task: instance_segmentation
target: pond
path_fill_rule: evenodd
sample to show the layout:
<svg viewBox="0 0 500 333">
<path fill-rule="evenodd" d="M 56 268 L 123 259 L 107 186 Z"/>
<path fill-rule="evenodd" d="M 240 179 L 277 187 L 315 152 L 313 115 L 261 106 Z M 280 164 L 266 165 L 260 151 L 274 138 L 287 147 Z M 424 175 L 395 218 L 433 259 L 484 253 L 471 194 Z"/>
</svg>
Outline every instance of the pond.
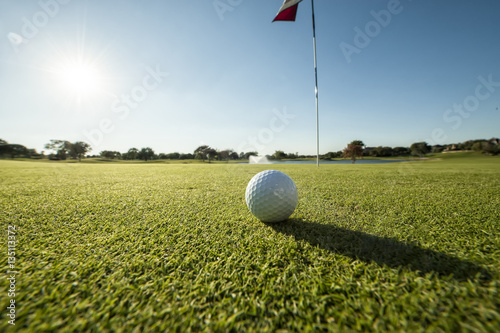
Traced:
<svg viewBox="0 0 500 333">
<path fill-rule="evenodd" d="M 383 164 L 400 162 L 409 161 L 407 160 L 385 160 L 369 159 L 365 160 L 361 159 L 357 159 L 355 164 Z M 316 161 L 311 160 L 305 161 L 300 161 L 289 160 L 285 161 L 270 161 L 263 163 L 254 163 L 257 164 L 316 164 Z M 332 161 L 320 161 L 320 164 L 352 164 L 352 160 L 334 160 Z M 239 163 L 242 164 L 250 164 L 248 163 Z"/>
</svg>

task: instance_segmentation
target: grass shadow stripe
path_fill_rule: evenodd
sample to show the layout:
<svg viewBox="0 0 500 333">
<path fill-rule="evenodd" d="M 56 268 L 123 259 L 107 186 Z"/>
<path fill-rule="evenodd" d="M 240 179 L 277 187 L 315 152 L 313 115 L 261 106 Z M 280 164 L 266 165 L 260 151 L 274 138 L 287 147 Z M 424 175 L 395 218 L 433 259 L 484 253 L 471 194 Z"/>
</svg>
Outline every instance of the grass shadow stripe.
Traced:
<svg viewBox="0 0 500 333">
<path fill-rule="evenodd" d="M 492 274 L 485 268 L 473 262 L 440 252 L 420 247 L 414 244 L 409 244 L 390 238 L 381 237 L 332 225 L 326 225 L 295 218 L 281 223 L 267 223 L 267 225 L 276 231 L 286 235 L 293 236 L 297 241 L 301 240 L 325 250 L 369 263 L 374 262 L 380 265 L 385 265 L 391 268 L 407 267 L 414 271 L 418 271 L 423 274 L 434 272 L 441 276 L 450 276 L 454 279 L 461 281 L 472 279 L 479 273 L 481 281 L 486 282 L 490 281 Z"/>
</svg>

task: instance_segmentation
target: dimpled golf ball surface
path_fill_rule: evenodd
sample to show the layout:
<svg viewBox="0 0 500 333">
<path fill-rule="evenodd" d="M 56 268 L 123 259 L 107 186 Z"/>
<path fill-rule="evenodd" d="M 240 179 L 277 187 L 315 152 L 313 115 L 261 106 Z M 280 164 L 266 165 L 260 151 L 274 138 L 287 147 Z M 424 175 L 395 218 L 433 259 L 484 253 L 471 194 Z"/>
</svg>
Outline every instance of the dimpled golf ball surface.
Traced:
<svg viewBox="0 0 500 333">
<path fill-rule="evenodd" d="M 253 215 L 263 222 L 278 222 L 286 220 L 292 214 L 296 207 L 298 202 L 298 192 L 295 184 L 289 176 L 282 172 L 274 170 L 266 170 L 255 175 L 247 185 L 245 197 L 247 206 Z"/>
</svg>

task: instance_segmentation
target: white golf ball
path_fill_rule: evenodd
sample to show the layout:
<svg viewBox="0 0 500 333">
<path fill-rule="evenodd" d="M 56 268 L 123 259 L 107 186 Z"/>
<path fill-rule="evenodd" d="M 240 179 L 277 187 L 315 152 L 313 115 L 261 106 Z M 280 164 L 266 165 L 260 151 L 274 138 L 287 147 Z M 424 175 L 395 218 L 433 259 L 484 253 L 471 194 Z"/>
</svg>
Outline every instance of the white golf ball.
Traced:
<svg viewBox="0 0 500 333">
<path fill-rule="evenodd" d="M 296 207 L 298 202 L 298 194 L 296 186 L 292 179 L 284 173 L 276 170 L 266 170 L 255 175 L 250 181 L 246 189 L 245 197 L 247 206 L 253 215 L 263 222 L 278 222 L 286 220 L 292 214 Z"/>
</svg>

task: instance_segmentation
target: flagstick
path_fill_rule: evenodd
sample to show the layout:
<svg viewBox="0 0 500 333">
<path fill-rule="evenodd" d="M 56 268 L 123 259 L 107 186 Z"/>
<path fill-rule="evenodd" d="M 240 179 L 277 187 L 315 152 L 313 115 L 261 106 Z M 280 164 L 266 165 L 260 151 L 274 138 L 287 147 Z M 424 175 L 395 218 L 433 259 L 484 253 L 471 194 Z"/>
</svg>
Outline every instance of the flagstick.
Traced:
<svg viewBox="0 0 500 333">
<path fill-rule="evenodd" d="M 311 0 L 312 8 L 312 13 L 313 35 L 313 39 L 314 57 L 315 79 L 315 92 L 316 114 L 316 130 L 317 138 L 316 142 L 317 148 L 317 167 L 319 167 L 319 118 L 318 97 L 318 86 L 317 65 L 316 46 L 315 29 L 315 25 L 314 4 L 314 0 Z"/>
</svg>

